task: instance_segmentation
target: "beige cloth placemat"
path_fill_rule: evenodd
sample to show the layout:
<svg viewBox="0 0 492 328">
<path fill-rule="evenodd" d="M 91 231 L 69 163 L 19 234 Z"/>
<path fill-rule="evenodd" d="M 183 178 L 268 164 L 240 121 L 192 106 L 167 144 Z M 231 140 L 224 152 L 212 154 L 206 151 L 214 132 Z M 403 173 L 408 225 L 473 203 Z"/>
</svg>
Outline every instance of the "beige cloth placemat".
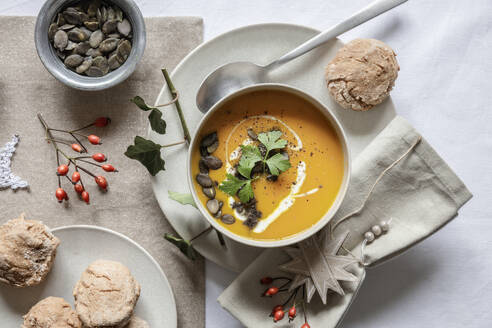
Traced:
<svg viewBox="0 0 492 328">
<path fill-rule="evenodd" d="M 33 40 L 35 17 L 0 17 L 0 111 L 0 148 L 9 140 L 13 134 L 20 134 L 20 140 L 12 164 L 13 172 L 29 182 L 31 190 L 0 190 L 0 224 L 25 212 L 28 218 L 41 220 L 51 227 L 79 224 L 92 224 L 106 227 L 125 234 L 146 248 L 159 263 L 166 274 L 173 288 L 177 305 L 179 327 L 204 327 L 204 264 L 202 260 L 192 262 L 183 257 L 179 251 L 163 240 L 163 233 L 173 231 L 155 200 L 147 171 L 141 164 L 125 157 L 123 153 L 136 135 L 146 136 L 147 116 L 128 100 L 138 94 L 152 104 L 164 82 L 160 68 L 173 69 L 184 56 L 202 42 L 203 23 L 201 18 L 191 17 L 146 18 L 147 30 L 147 46 L 145 54 L 136 71 L 128 80 L 109 90 L 98 92 L 84 92 L 71 89 L 61 84 L 48 73 L 37 56 Z M 92 179 L 86 179 L 86 186 L 91 195 L 91 205 L 87 205 L 79 199 L 65 180 L 66 189 L 71 197 L 68 208 L 58 203 L 54 196 L 57 186 L 55 154 L 51 146 L 44 141 L 44 131 L 36 116 L 39 111 L 52 127 L 71 128 L 83 126 L 99 116 L 111 116 L 112 124 L 108 127 L 89 130 L 102 137 L 103 143 L 98 149 L 109 157 L 109 162 L 119 169 L 120 173 L 105 173 L 109 183 L 109 193 L 101 194 Z"/>
</svg>

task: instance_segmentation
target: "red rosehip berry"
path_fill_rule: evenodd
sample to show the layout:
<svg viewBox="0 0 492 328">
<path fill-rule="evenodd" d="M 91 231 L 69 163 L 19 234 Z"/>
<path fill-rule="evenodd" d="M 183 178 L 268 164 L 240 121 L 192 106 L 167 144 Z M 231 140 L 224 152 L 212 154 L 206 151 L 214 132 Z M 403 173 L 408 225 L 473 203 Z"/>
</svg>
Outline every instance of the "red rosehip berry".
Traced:
<svg viewBox="0 0 492 328">
<path fill-rule="evenodd" d="M 96 145 L 101 144 L 100 139 L 101 138 L 95 135 L 90 135 L 87 137 L 90 143 Z"/>
<path fill-rule="evenodd" d="M 81 153 L 83 151 L 82 147 L 78 144 L 72 144 L 71 147 L 74 151 Z"/>
<path fill-rule="evenodd" d="M 89 193 L 87 191 L 83 191 L 81 194 L 82 199 L 88 204 L 89 204 L 90 199 L 89 198 Z"/>
<path fill-rule="evenodd" d="M 59 203 L 60 203 L 64 200 L 68 200 L 68 196 L 66 192 L 62 188 L 58 188 L 55 193 L 56 198 L 57 198 Z"/>
<path fill-rule="evenodd" d="M 296 310 L 295 306 L 292 306 L 289 310 L 288 312 L 289 320 L 290 321 L 295 319 L 296 315 Z"/>
<path fill-rule="evenodd" d="M 283 306 L 281 305 L 276 305 L 272 310 L 271 314 L 270 315 L 272 318 L 276 312 L 280 310 L 283 310 Z"/>
<path fill-rule="evenodd" d="M 71 181 L 75 183 L 81 180 L 80 179 L 81 176 L 79 172 L 75 171 L 76 172 L 73 172 Z"/>
<path fill-rule="evenodd" d="M 269 288 L 264 292 L 263 296 L 267 296 L 270 297 L 278 293 L 279 289 L 276 287 L 271 287 Z"/>
<path fill-rule="evenodd" d="M 61 176 L 65 176 L 68 173 L 69 169 L 68 165 L 64 164 L 60 165 L 57 169 L 57 174 Z"/>
<path fill-rule="evenodd" d="M 110 164 L 105 164 L 101 166 L 103 170 L 105 170 L 107 172 L 112 172 L 116 171 L 117 173 L 117 170 Z"/>
<path fill-rule="evenodd" d="M 103 189 L 106 189 L 108 185 L 107 180 L 106 181 L 105 177 L 101 176 L 97 176 L 95 179 L 96 182 L 99 187 Z"/>
<path fill-rule="evenodd" d="M 106 161 L 106 156 L 104 154 L 100 153 L 95 153 L 97 154 L 92 155 L 93 160 L 97 161 L 98 162 L 102 162 Z"/>
<path fill-rule="evenodd" d="M 279 310 L 277 311 L 276 311 L 273 318 L 274 322 L 277 322 L 283 319 L 284 315 L 284 311 L 283 310 Z"/>
<path fill-rule="evenodd" d="M 84 190 L 83 186 L 80 184 L 75 184 L 74 187 L 75 191 L 80 194 L 81 194 Z"/>
<path fill-rule="evenodd" d="M 261 278 L 260 283 L 266 285 L 271 284 L 273 282 L 273 278 L 268 276 L 266 277 Z"/>
<path fill-rule="evenodd" d="M 302 328 L 310 328 L 310 325 L 308 323 L 304 323 L 301 327 Z"/>
<path fill-rule="evenodd" d="M 94 121 L 94 125 L 97 127 L 104 127 L 108 125 L 111 121 L 112 120 L 108 117 L 99 117 Z"/>
</svg>

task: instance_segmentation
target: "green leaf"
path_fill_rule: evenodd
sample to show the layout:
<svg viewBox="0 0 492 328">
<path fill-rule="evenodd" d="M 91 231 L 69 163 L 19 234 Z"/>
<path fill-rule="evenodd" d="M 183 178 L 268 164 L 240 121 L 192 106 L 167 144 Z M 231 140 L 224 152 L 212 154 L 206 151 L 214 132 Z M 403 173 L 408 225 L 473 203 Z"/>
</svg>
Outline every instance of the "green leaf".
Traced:
<svg viewBox="0 0 492 328">
<path fill-rule="evenodd" d="M 180 249 L 181 252 L 191 260 L 195 260 L 197 257 L 196 251 L 194 249 L 192 245 L 189 241 L 174 236 L 166 233 L 164 236 L 165 239 Z"/>
<path fill-rule="evenodd" d="M 183 205 L 190 205 L 195 207 L 196 209 L 197 207 L 191 194 L 181 193 L 170 191 L 168 191 L 168 194 L 169 198 L 178 202 Z"/>
<path fill-rule="evenodd" d="M 245 203 L 249 202 L 253 197 L 254 199 L 254 194 L 251 183 L 251 180 L 248 180 L 239 191 L 238 195 L 241 202 Z"/>
<path fill-rule="evenodd" d="M 278 153 L 271 157 L 266 160 L 266 164 L 267 164 L 272 175 L 277 175 L 277 177 L 280 173 L 285 171 L 291 167 L 289 160 L 285 158 L 282 154 Z"/>
<path fill-rule="evenodd" d="M 161 156 L 160 149 L 161 151 L 161 145 L 155 143 L 150 140 L 145 139 L 137 135 L 134 140 L 134 145 L 130 145 L 125 153 L 127 157 L 137 160 L 143 164 L 151 175 L 154 176 L 160 171 L 165 169 L 165 163 Z"/>
<path fill-rule="evenodd" d="M 166 132 L 166 123 L 167 122 L 162 119 L 162 113 L 161 111 L 157 109 L 153 109 L 149 115 L 148 117 L 152 130 L 160 134 L 165 134 Z"/>
<path fill-rule="evenodd" d="M 278 139 L 282 136 L 282 132 L 277 130 L 276 130 L 265 133 L 262 133 L 258 134 L 258 139 L 267 149 L 267 154 L 269 153 L 268 152 L 274 149 L 280 149 L 284 148 L 287 144 L 287 141 L 282 139 Z"/>
<path fill-rule="evenodd" d="M 251 172 L 255 165 L 258 161 L 262 161 L 262 157 L 260 152 L 257 146 L 251 145 L 241 146 L 242 150 L 238 168 L 239 173 L 249 180 L 251 176 Z"/>
<path fill-rule="evenodd" d="M 226 174 L 226 180 L 225 180 L 219 185 L 219 189 L 231 196 L 235 196 L 236 194 L 247 182 L 246 180 L 241 180 L 230 174 Z"/>
<path fill-rule="evenodd" d="M 145 102 L 140 96 L 137 96 L 132 99 L 130 99 L 130 101 L 137 105 L 139 108 L 145 111 L 153 110 L 156 108 L 154 107 L 148 106 Z"/>
</svg>

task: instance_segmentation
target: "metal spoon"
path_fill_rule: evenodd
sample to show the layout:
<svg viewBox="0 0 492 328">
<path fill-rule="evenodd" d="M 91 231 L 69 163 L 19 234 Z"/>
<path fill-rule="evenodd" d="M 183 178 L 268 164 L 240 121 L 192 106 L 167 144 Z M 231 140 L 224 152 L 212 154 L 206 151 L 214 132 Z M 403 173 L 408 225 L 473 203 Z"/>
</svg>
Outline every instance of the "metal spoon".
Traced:
<svg viewBox="0 0 492 328">
<path fill-rule="evenodd" d="M 237 90 L 250 85 L 266 82 L 268 73 L 285 63 L 290 61 L 329 41 L 333 38 L 377 16 L 407 1 L 408 0 L 376 0 L 368 6 L 350 17 L 302 44 L 280 58 L 265 66 L 261 66 L 250 62 L 235 62 L 226 64 L 218 68 L 207 76 L 202 83 L 196 97 L 196 102 L 199 109 L 205 114 L 216 102 Z"/>
</svg>

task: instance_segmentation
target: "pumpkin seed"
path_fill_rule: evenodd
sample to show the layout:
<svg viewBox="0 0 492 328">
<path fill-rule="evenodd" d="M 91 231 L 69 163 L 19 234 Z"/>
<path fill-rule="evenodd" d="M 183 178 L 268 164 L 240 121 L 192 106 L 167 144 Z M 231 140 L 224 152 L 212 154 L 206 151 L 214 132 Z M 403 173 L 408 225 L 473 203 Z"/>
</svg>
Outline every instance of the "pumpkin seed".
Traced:
<svg viewBox="0 0 492 328">
<path fill-rule="evenodd" d="M 125 36 L 127 36 L 129 35 L 131 31 L 131 27 L 130 22 L 126 19 L 125 19 L 118 23 L 117 24 L 117 29 L 119 33 Z"/>
<path fill-rule="evenodd" d="M 95 30 L 91 35 L 89 41 L 92 48 L 98 48 L 100 44 L 103 40 L 104 39 L 104 35 L 102 31 L 100 30 Z"/>
<path fill-rule="evenodd" d="M 61 26 L 60 25 L 59 29 L 64 30 L 69 30 L 75 27 L 75 25 L 71 24 L 65 24 Z"/>
<path fill-rule="evenodd" d="M 214 156 L 210 155 L 203 158 L 205 164 L 209 169 L 216 170 L 222 167 L 222 161 L 218 158 Z"/>
<path fill-rule="evenodd" d="M 86 34 L 83 31 L 76 27 L 77 28 L 74 28 L 67 33 L 68 37 L 71 41 L 77 42 L 81 42 L 86 40 L 87 38 Z"/>
<path fill-rule="evenodd" d="M 99 27 L 99 23 L 96 19 L 95 21 L 89 20 L 91 21 L 85 21 L 84 24 L 88 29 L 92 31 L 96 31 Z"/>
<path fill-rule="evenodd" d="M 115 11 L 113 7 L 109 7 L 107 10 L 107 19 L 110 20 L 115 20 L 116 18 L 116 16 Z"/>
<path fill-rule="evenodd" d="M 207 147 L 207 150 L 209 154 L 210 154 L 214 153 L 217 149 L 219 145 L 219 143 L 217 139 L 213 144 Z"/>
<path fill-rule="evenodd" d="M 261 142 L 258 146 L 258 147 L 260 151 L 261 156 L 264 157 L 265 157 L 265 156 L 267 152 L 267 149 Z"/>
<path fill-rule="evenodd" d="M 92 33 L 92 31 L 91 31 L 85 27 L 80 27 L 80 30 L 85 34 L 86 38 L 87 41 L 90 37 Z"/>
<path fill-rule="evenodd" d="M 80 55 L 86 55 L 89 49 L 91 49 L 90 43 L 87 41 L 86 41 L 78 44 L 75 48 L 75 52 Z"/>
<path fill-rule="evenodd" d="M 101 1 L 99 0 L 95 0 L 91 1 L 87 9 L 87 13 L 90 17 L 94 17 L 97 15 L 97 11 L 99 8 L 101 4 Z"/>
<path fill-rule="evenodd" d="M 117 23 L 117 21 L 115 20 L 108 20 L 102 25 L 102 29 L 103 33 L 107 35 L 108 34 L 112 33 L 112 32 L 116 31 Z"/>
<path fill-rule="evenodd" d="M 92 61 L 93 61 L 91 57 L 86 57 L 83 62 L 76 68 L 76 72 L 80 74 L 84 73 L 85 72 L 91 67 Z"/>
<path fill-rule="evenodd" d="M 108 73 L 109 71 L 109 66 L 108 62 L 106 58 L 102 56 L 97 56 L 99 57 L 94 58 L 92 66 L 96 66 L 97 67 L 102 71 L 104 75 Z"/>
<path fill-rule="evenodd" d="M 100 77 L 104 75 L 103 71 L 99 68 L 95 66 L 92 66 L 85 72 L 87 76 L 94 77 Z"/>
<path fill-rule="evenodd" d="M 213 186 L 209 188 L 202 188 L 203 193 L 209 198 L 211 199 L 215 198 L 216 192 L 214 187 Z"/>
<path fill-rule="evenodd" d="M 101 7 L 100 10 L 101 14 L 101 18 L 100 25 L 103 25 L 108 19 L 108 15 L 107 8 L 105 7 Z"/>
<path fill-rule="evenodd" d="M 236 219 L 231 215 L 229 214 L 225 214 L 221 217 L 221 221 L 225 224 L 229 224 L 228 225 L 234 224 Z"/>
<path fill-rule="evenodd" d="M 111 55 L 108 60 L 108 63 L 110 70 L 114 70 L 121 66 L 121 65 L 118 60 L 116 54 L 112 55 Z"/>
<path fill-rule="evenodd" d="M 121 9 L 116 7 L 113 8 L 115 12 L 115 18 L 118 22 L 122 22 L 123 18 L 123 13 Z"/>
<path fill-rule="evenodd" d="M 87 51 L 86 55 L 91 56 L 93 58 L 104 55 L 101 53 L 99 49 L 94 49 L 92 48 Z"/>
<path fill-rule="evenodd" d="M 56 23 L 59 26 L 61 26 L 65 24 L 66 22 L 64 18 L 62 13 L 58 13 Z"/>
<path fill-rule="evenodd" d="M 68 7 L 67 9 L 63 14 L 64 17 L 67 23 L 77 25 L 83 24 L 81 23 L 89 18 L 86 14 L 76 10 L 68 10 Z"/>
<path fill-rule="evenodd" d="M 107 38 L 115 38 L 120 39 L 120 37 L 121 37 L 119 33 L 112 33 L 108 35 L 107 34 Z"/>
<path fill-rule="evenodd" d="M 200 186 L 208 188 L 212 187 L 213 183 L 211 179 L 207 174 L 200 173 L 196 175 L 196 180 Z"/>
<path fill-rule="evenodd" d="M 84 60 L 83 57 L 77 54 L 67 56 L 64 62 L 66 66 L 74 68 L 75 67 L 79 66 L 83 61 Z"/>
<path fill-rule="evenodd" d="M 203 173 L 208 174 L 209 170 L 208 166 L 206 165 L 204 160 L 203 159 L 202 157 L 199 161 L 199 169 L 200 173 Z"/>
<path fill-rule="evenodd" d="M 66 58 L 66 54 L 61 51 L 57 49 L 56 52 L 57 56 L 63 60 Z"/>
<path fill-rule="evenodd" d="M 117 47 L 118 51 L 118 55 L 125 61 L 128 57 L 131 51 L 132 47 L 130 41 L 126 40 L 123 40 Z"/>
<path fill-rule="evenodd" d="M 200 147 L 200 152 L 201 156 L 205 157 L 209 155 L 208 150 L 207 152 L 207 147 Z"/>
<path fill-rule="evenodd" d="M 119 40 L 115 38 L 108 38 L 100 43 L 99 48 L 100 51 L 104 53 L 107 53 L 113 51 L 117 46 Z"/>
<path fill-rule="evenodd" d="M 222 215 L 222 211 L 220 210 L 213 216 L 216 218 L 220 218 Z"/>
<path fill-rule="evenodd" d="M 201 142 L 201 146 L 203 147 L 207 147 L 211 145 L 216 141 L 218 140 L 217 133 L 215 132 L 213 132 L 204 137 Z"/>
<path fill-rule="evenodd" d="M 247 130 L 247 133 L 249 137 L 253 140 L 257 140 L 257 135 L 251 128 Z"/>
<path fill-rule="evenodd" d="M 218 203 L 217 199 L 211 199 L 207 201 L 206 206 L 208 210 L 209 210 L 211 214 L 216 214 L 219 210 L 219 201 Z"/>
<path fill-rule="evenodd" d="M 59 30 L 55 33 L 54 38 L 54 47 L 62 51 L 65 49 L 68 43 L 68 36 L 66 32 L 61 30 Z"/>
<path fill-rule="evenodd" d="M 69 40 L 67 46 L 65 47 L 65 51 L 70 51 L 76 48 L 77 45 L 78 44 Z"/>
<path fill-rule="evenodd" d="M 54 39 L 54 37 L 58 29 L 58 25 L 56 23 L 52 23 L 49 27 L 48 32 L 48 37 L 50 41 L 53 41 Z"/>
</svg>

